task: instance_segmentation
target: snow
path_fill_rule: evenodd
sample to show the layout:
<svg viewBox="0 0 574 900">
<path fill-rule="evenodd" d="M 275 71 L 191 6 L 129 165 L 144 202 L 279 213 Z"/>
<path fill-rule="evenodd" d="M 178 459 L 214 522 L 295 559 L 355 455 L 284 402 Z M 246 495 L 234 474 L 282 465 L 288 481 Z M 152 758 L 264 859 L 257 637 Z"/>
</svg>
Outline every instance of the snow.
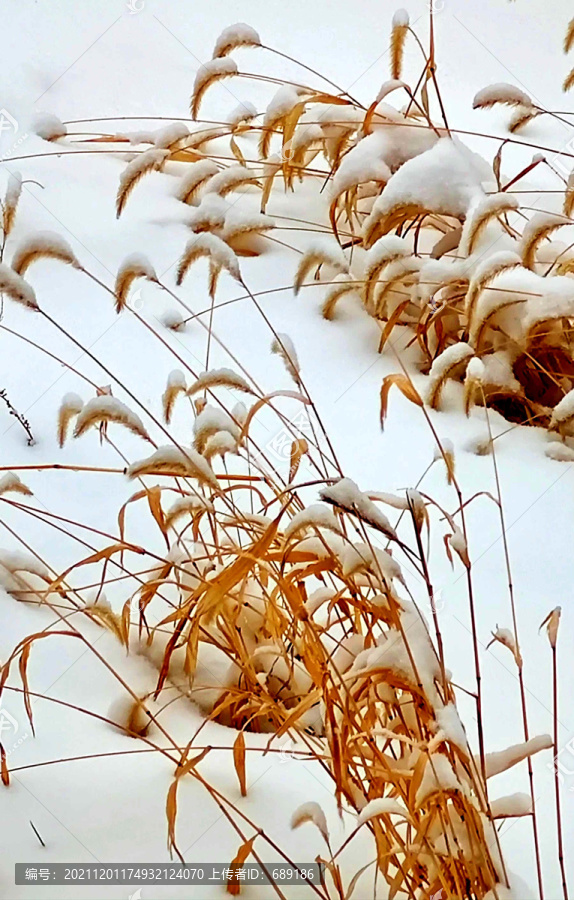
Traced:
<svg viewBox="0 0 574 900">
<path fill-rule="evenodd" d="M 253 180 L 255 174 L 246 167 L 241 165 L 227 167 L 210 178 L 205 187 L 206 194 L 213 193 L 219 194 L 220 193 L 224 194 L 232 190 L 237 186 L 242 185 L 247 181 Z"/>
<path fill-rule="evenodd" d="M 429 387 L 432 387 L 445 379 L 452 370 L 474 356 L 474 349 L 468 344 L 462 341 L 452 345 L 446 349 L 434 359 L 429 373 L 430 383 Z"/>
<path fill-rule="evenodd" d="M 465 756 L 469 756 L 469 750 L 468 741 L 457 708 L 452 702 L 435 712 L 438 725 L 449 741 L 459 748 Z"/>
<path fill-rule="evenodd" d="M 34 130 L 37 135 L 47 141 L 53 141 L 65 136 L 67 133 L 67 128 L 56 115 L 47 113 L 42 113 L 35 118 L 34 123 Z"/>
<path fill-rule="evenodd" d="M 290 336 L 284 333 L 278 333 L 272 342 L 271 347 L 271 353 L 281 356 L 287 370 L 297 384 L 299 381 L 300 365 L 295 346 Z"/>
<path fill-rule="evenodd" d="M 223 228 L 228 208 L 228 203 L 216 192 L 214 193 L 205 193 L 198 207 L 194 208 L 186 221 L 191 230 L 198 233 L 202 231 Z"/>
<path fill-rule="evenodd" d="M 570 390 L 566 394 L 554 408 L 552 413 L 551 426 L 560 426 L 566 424 L 574 415 L 574 390 Z"/>
<path fill-rule="evenodd" d="M 553 745 L 552 738 L 548 735 L 541 735 L 535 737 L 524 743 L 513 745 L 504 750 L 486 754 L 485 758 L 487 779 L 503 772 L 530 756 L 545 750 L 551 749 Z"/>
<path fill-rule="evenodd" d="M 301 95 L 299 90 L 289 85 L 279 87 L 266 108 L 263 122 L 265 126 L 273 127 L 277 120 L 282 118 L 289 114 L 293 109 L 301 100 Z"/>
<path fill-rule="evenodd" d="M 186 202 L 189 195 L 200 185 L 219 172 L 219 166 L 212 160 L 206 159 L 192 163 L 180 180 L 177 187 L 176 196 L 180 199 Z"/>
<path fill-rule="evenodd" d="M 31 310 L 38 310 L 38 306 L 34 292 L 31 286 L 19 275 L 5 264 L 0 263 L 0 291 L 6 293 L 9 298 Z"/>
<path fill-rule="evenodd" d="M 340 526 L 331 508 L 323 504 L 313 504 L 295 514 L 285 529 L 285 536 L 288 538 L 309 527 L 322 527 L 336 532 L 340 532 Z"/>
<path fill-rule="evenodd" d="M 155 147 L 159 149 L 164 149 L 169 148 L 175 143 L 184 139 L 189 136 L 189 128 L 182 122 L 174 122 L 157 131 L 154 140 Z"/>
<path fill-rule="evenodd" d="M 10 492 L 25 494 L 31 495 L 31 491 L 22 481 L 19 476 L 12 472 L 8 472 L 0 478 L 0 496 Z"/>
<path fill-rule="evenodd" d="M 342 479 L 335 484 L 321 490 L 320 495 L 322 499 L 344 509 L 357 514 L 364 520 L 390 537 L 395 537 L 395 532 L 388 519 L 369 498 L 367 494 L 361 491 L 356 483 L 348 477 Z"/>
<path fill-rule="evenodd" d="M 533 107 L 532 99 L 521 89 L 515 85 L 504 82 L 499 82 L 485 87 L 478 91 L 473 100 L 473 108 L 486 108 L 497 103 L 504 103 L 508 105 L 516 106 Z"/>
<path fill-rule="evenodd" d="M 21 241 L 15 249 L 11 262 L 12 267 L 19 275 L 24 275 L 31 261 L 36 257 L 52 257 L 69 264 L 77 268 L 81 267 L 69 243 L 56 232 L 46 231 L 33 233 Z"/>
<path fill-rule="evenodd" d="M 229 112 L 226 117 L 226 121 L 232 126 L 236 126 L 244 122 L 251 120 L 257 116 L 257 109 L 250 101 L 241 102 L 241 103 Z"/>
<path fill-rule="evenodd" d="M 237 441 L 240 435 L 240 429 L 227 412 L 223 409 L 218 408 L 208 404 L 196 418 L 193 426 L 195 441 L 200 448 L 209 436 L 220 431 L 226 431 Z"/>
<path fill-rule="evenodd" d="M 147 458 L 136 461 L 128 466 L 126 472 L 127 476 L 132 479 L 147 474 L 159 475 L 167 473 L 174 473 L 191 478 L 195 478 L 201 483 L 207 484 L 213 488 L 219 490 L 218 482 L 211 468 L 204 458 L 192 448 L 187 448 L 183 451 L 172 445 L 159 448 Z"/>
<path fill-rule="evenodd" d="M 147 437 L 147 432 L 140 417 L 118 398 L 108 395 L 93 398 L 83 405 L 77 417 L 74 432 L 75 439 L 91 428 L 106 422 L 118 422 L 142 437 Z"/>
<path fill-rule="evenodd" d="M 410 21 L 409 19 L 409 15 L 406 9 L 402 8 L 394 13 L 392 20 L 392 28 L 403 27 L 408 27 Z"/>
<path fill-rule="evenodd" d="M 416 794 L 416 803 L 419 808 L 435 793 L 440 789 L 460 793 L 465 793 L 463 784 L 457 777 L 452 766 L 446 756 L 437 753 L 429 755 L 424 770 L 422 780 Z"/>
<path fill-rule="evenodd" d="M 396 801 L 389 798 L 375 798 L 367 803 L 357 818 L 357 827 L 374 818 L 383 815 L 390 815 L 395 814 L 407 819 L 409 814 L 405 807 Z"/>
<path fill-rule="evenodd" d="M 237 23 L 223 29 L 216 42 L 213 53 L 213 58 L 224 56 L 229 52 L 237 47 L 244 46 L 257 46 L 261 44 L 260 36 L 253 27 L 244 23 Z"/>
<path fill-rule="evenodd" d="M 532 811 L 532 800 L 529 794 L 518 792 L 512 795 L 501 797 L 491 801 L 491 809 L 493 818 L 497 818 L 518 817 L 530 815 Z"/>
<path fill-rule="evenodd" d="M 229 57 L 211 59 L 204 63 L 198 68 L 193 88 L 193 94 L 196 95 L 208 84 L 213 80 L 225 77 L 230 77 L 237 74 L 238 70 L 236 62 Z"/>
<path fill-rule="evenodd" d="M 392 176 L 379 198 L 375 202 L 371 211 L 364 224 L 364 233 L 368 235 L 371 225 L 396 208 L 405 205 L 414 205 L 424 210 L 462 218 L 483 193 L 479 169 L 471 155 L 458 143 L 448 138 L 442 138 L 431 148 L 409 160 Z"/>
</svg>

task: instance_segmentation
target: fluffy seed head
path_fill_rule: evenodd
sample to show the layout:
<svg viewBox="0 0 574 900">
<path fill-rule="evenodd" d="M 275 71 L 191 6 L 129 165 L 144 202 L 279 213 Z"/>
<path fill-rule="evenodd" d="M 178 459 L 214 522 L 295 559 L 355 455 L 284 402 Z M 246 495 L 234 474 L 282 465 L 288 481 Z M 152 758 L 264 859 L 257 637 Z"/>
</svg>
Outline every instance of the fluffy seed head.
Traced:
<svg viewBox="0 0 574 900">
<path fill-rule="evenodd" d="M 73 435 L 76 439 L 92 427 L 96 427 L 109 422 L 114 422 L 122 425 L 135 434 L 149 441 L 149 436 L 139 416 L 129 409 L 126 405 L 116 398 L 108 394 L 93 398 L 84 405 L 78 415 Z"/>
<path fill-rule="evenodd" d="M 72 419 L 82 411 L 84 404 L 82 399 L 77 393 L 69 392 L 62 399 L 58 414 L 58 426 L 57 430 L 59 447 L 63 447 L 66 439 L 69 425 Z"/>
<path fill-rule="evenodd" d="M 131 254 L 121 263 L 118 269 L 114 290 L 115 298 L 115 310 L 119 314 L 126 305 L 130 289 L 134 281 L 139 278 L 144 278 L 153 282 L 157 282 L 157 276 L 153 267 L 147 258 L 140 254 Z"/>
<path fill-rule="evenodd" d="M 226 56 L 235 49 L 239 47 L 256 47 L 261 45 L 261 41 L 258 32 L 250 26 L 244 23 L 237 23 L 237 24 L 226 27 L 221 33 L 217 39 L 213 53 L 213 58 L 220 58 Z"/>
<path fill-rule="evenodd" d="M 32 310 L 39 310 L 34 291 L 30 285 L 17 273 L 5 264 L 0 263 L 0 293 L 4 293 L 14 301 Z"/>
<path fill-rule="evenodd" d="M 71 247 L 66 240 L 56 233 L 47 231 L 33 234 L 23 240 L 18 246 L 13 256 L 11 266 L 22 277 L 32 263 L 43 258 L 55 259 L 70 265 L 77 269 L 81 267 Z"/>
<path fill-rule="evenodd" d="M 135 186 L 148 172 L 160 170 L 162 166 L 169 154 L 169 150 L 152 148 L 137 155 L 127 166 L 120 177 L 120 182 L 116 199 L 116 216 L 119 218 L 132 191 Z"/>
<path fill-rule="evenodd" d="M 190 106 L 192 118 L 196 119 L 203 96 L 209 87 L 216 82 L 236 75 L 238 72 L 237 66 L 234 60 L 228 57 L 224 57 L 211 60 L 201 66 L 197 72 L 192 93 Z"/>
</svg>

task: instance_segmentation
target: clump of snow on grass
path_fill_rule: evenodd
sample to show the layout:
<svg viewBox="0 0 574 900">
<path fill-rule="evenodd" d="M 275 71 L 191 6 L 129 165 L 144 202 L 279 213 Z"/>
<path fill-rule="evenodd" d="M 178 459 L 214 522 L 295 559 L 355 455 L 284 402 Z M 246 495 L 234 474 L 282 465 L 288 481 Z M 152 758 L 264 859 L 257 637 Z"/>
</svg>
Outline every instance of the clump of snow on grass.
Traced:
<svg viewBox="0 0 574 900">
<path fill-rule="evenodd" d="M 382 531 L 389 536 L 395 538 L 396 534 L 388 519 L 369 498 L 367 494 L 361 491 L 356 483 L 351 478 L 343 478 L 335 484 L 320 490 L 320 498 L 352 513 L 356 513 L 363 519 Z"/>
<path fill-rule="evenodd" d="M 441 754 L 430 754 L 425 767 L 421 783 L 416 795 L 416 804 L 418 808 L 431 796 L 437 792 L 443 792 L 450 791 L 466 793 L 462 783 L 457 777 L 450 762 L 447 757 Z"/>
<path fill-rule="evenodd" d="M 58 117 L 53 114 L 43 113 L 37 116 L 34 120 L 33 127 L 36 134 L 45 140 L 50 141 L 56 140 L 67 135 L 67 128 Z"/>
<path fill-rule="evenodd" d="M 189 128 L 182 122 L 173 122 L 163 128 L 159 129 L 155 136 L 154 143 L 156 148 L 161 149 L 165 149 L 189 136 Z"/>
<path fill-rule="evenodd" d="M 409 819 L 409 812 L 402 804 L 390 798 L 375 798 L 367 803 L 360 813 L 357 819 L 357 827 L 376 817 L 382 815 L 398 815 L 406 819 Z"/>
<path fill-rule="evenodd" d="M 403 27 L 408 27 L 410 22 L 408 10 L 401 8 L 394 13 L 392 21 L 392 28 Z"/>
<path fill-rule="evenodd" d="M 449 740 L 465 754 L 468 755 L 469 751 L 467 738 L 457 708 L 452 702 L 440 709 L 436 711 L 436 719 L 439 726 Z"/>
<path fill-rule="evenodd" d="M 518 792 L 511 795 L 505 796 L 491 801 L 490 806 L 493 819 L 513 817 L 523 817 L 531 814 L 532 810 L 532 801 L 531 796 L 525 793 Z"/>
<path fill-rule="evenodd" d="M 279 119 L 289 114 L 297 104 L 301 102 L 301 98 L 302 90 L 289 85 L 284 85 L 278 89 L 267 106 L 264 116 L 264 126 L 271 126 Z"/>
<path fill-rule="evenodd" d="M 481 185 L 481 176 L 472 154 L 459 143 L 447 138 L 442 138 L 430 149 L 407 161 L 391 178 L 373 207 L 364 224 L 364 231 L 368 234 L 372 222 L 378 220 L 397 207 L 411 204 L 426 210 L 459 218 L 464 217 L 471 206 L 484 192 Z"/>
<path fill-rule="evenodd" d="M 258 32 L 250 25 L 243 23 L 236 23 L 223 29 L 216 42 L 213 53 L 214 58 L 223 57 L 232 50 L 241 46 L 261 46 L 261 41 Z"/>
<path fill-rule="evenodd" d="M 514 85 L 508 83 L 500 82 L 485 87 L 478 91 L 473 100 L 473 108 L 487 108 L 499 103 L 504 103 L 505 105 L 522 106 L 531 108 L 533 105 L 531 98 L 522 90 Z"/>
<path fill-rule="evenodd" d="M 200 232 L 198 231 L 220 228 L 224 226 L 226 214 L 228 209 L 228 203 L 217 193 L 206 193 L 203 197 L 198 207 L 192 211 L 187 220 L 187 224 L 193 231 Z"/>
<path fill-rule="evenodd" d="M 552 460 L 563 462 L 574 462 L 574 449 L 558 441 L 554 441 L 545 446 L 545 455 Z"/>
<path fill-rule="evenodd" d="M 228 124 L 234 127 L 244 122 L 251 120 L 257 116 L 257 110 L 255 106 L 248 101 L 242 101 L 227 115 L 226 120 Z"/>
<path fill-rule="evenodd" d="M 485 761 L 486 773 L 487 779 L 505 771 L 525 759 L 543 750 L 550 749 L 554 746 L 550 735 L 544 734 L 535 737 L 526 742 L 513 745 L 504 750 L 486 754 Z"/>
<path fill-rule="evenodd" d="M 297 513 L 291 520 L 285 529 L 285 536 L 288 538 L 304 529 L 312 527 L 322 527 L 336 532 L 340 532 L 341 528 L 331 508 L 325 504 L 317 503 L 309 506 Z"/>
</svg>

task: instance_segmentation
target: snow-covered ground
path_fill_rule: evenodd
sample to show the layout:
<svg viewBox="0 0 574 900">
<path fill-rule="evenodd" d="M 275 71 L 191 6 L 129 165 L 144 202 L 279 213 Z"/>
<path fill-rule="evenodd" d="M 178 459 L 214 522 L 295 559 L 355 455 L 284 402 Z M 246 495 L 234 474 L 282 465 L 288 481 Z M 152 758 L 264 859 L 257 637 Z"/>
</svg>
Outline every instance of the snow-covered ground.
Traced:
<svg viewBox="0 0 574 900">
<path fill-rule="evenodd" d="M 145 117 L 186 117 L 195 72 L 225 24 L 248 20 L 266 43 L 305 61 L 369 103 L 388 76 L 388 35 L 393 8 L 374 3 L 220 1 L 200 6 L 179 0 L 93 0 L 88 2 L 4 0 L 0 147 L 6 173 L 19 169 L 27 181 L 6 255 L 30 231 L 50 229 L 66 237 L 84 266 L 109 286 L 127 253 L 144 252 L 169 285 L 188 233 L 169 173 L 151 175 L 136 189 L 120 221 L 115 218 L 114 199 L 122 166 L 120 155 L 72 154 L 35 136 L 31 123 L 34 113 L 49 111 L 64 119 L 133 116 L 133 130 L 151 126 Z M 15 887 L 14 862 L 167 862 L 165 798 L 173 774 L 168 763 L 99 720 L 43 699 L 34 701 L 35 737 L 16 691 L 2 695 L 3 735 L 13 782 L 1 791 L 0 896 L 7 898 L 123 898 L 132 888 Z M 322 289 L 309 286 L 296 299 L 290 289 L 260 297 L 275 328 L 293 338 L 307 385 L 333 440 L 344 472 L 367 489 L 390 491 L 415 485 L 433 457 L 433 439 L 420 410 L 393 393 L 384 434 L 379 426 L 379 390 L 383 376 L 398 369 L 394 354 L 377 355 L 378 328 L 352 301 L 341 301 L 339 317 L 328 323 L 318 314 Z M 515 428 L 496 442 L 518 611 L 532 734 L 552 733 L 551 655 L 540 624 L 554 606 L 563 606 L 558 653 L 561 693 L 560 742 L 566 749 L 574 735 L 571 600 L 574 503 L 572 466 L 544 456 L 545 432 L 536 428 Z M 569 66 L 559 50 L 571 10 L 563 0 L 550 7 L 539 0 L 488 0 L 475 6 L 461 0 L 434 0 L 440 82 L 451 124 L 462 129 L 504 133 L 504 114 L 472 112 L 472 98 L 483 85 L 508 80 L 551 109 L 567 108 L 560 86 Z M 0 329 L 1 386 L 29 421 L 37 443 L 28 448 L 22 428 L 0 407 L 1 467 L 62 463 L 119 467 L 118 456 L 92 433 L 60 450 L 56 440 L 57 407 L 67 390 L 91 396 L 83 380 L 4 328 L 23 334 L 103 386 L 111 378 L 45 320 L 7 303 Z M 132 316 L 116 316 L 110 296 L 82 273 L 48 260 L 31 270 L 30 280 L 43 307 L 159 416 L 163 389 L 175 360 Z M 523 738 L 516 671 L 505 647 L 485 648 L 493 629 L 511 626 L 506 573 L 497 507 L 484 497 L 468 507 L 483 677 L 486 749 L 497 750 Z M 318 766 L 282 755 L 248 754 L 249 796 L 242 801 L 227 751 L 209 754 L 204 775 L 300 862 L 312 860 L 324 848 L 313 829 L 289 830 L 290 813 L 305 800 L 318 800 L 328 813 L 335 844 L 342 834 L 330 785 Z M 85 646 L 67 637 L 52 637 L 33 647 L 29 667 L 30 689 L 107 717 L 120 685 Z M 117 510 L 133 488 L 116 475 L 50 471 L 20 472 L 40 508 L 115 535 Z M 188 862 L 229 862 L 237 851 L 237 837 L 214 802 L 194 783 L 179 788 L 178 843 Z M 215 312 L 215 332 L 267 390 L 291 387 L 281 361 L 270 353 L 271 334 L 246 298 Z M 444 412 L 431 414 L 438 433 L 454 442 L 458 475 L 465 495 L 494 490 L 493 458 L 469 452 L 473 441 L 487 434 L 482 409 L 464 418 L 459 390 L 451 390 Z M 447 663 L 457 684 L 473 689 L 474 670 L 463 578 L 438 552 L 433 576 L 443 603 L 440 613 Z M 106 541 L 75 528 L 88 547 L 2 504 L 0 547 L 18 548 L 13 528 L 58 572 Z M 547 900 L 561 897 L 555 842 L 552 754 L 546 751 L 534 759 Z M 159 320 L 174 304 L 146 283 L 139 294 L 140 313 L 195 370 L 204 369 L 205 333 L 195 323 L 182 333 L 165 331 Z M 5 595 L 1 599 L 0 659 L 4 661 L 19 640 L 50 625 L 54 617 Z M 257 260 L 241 260 L 243 276 L 253 292 L 288 286 L 293 280 L 297 254 L 278 245 Z M 529 821 L 511 818 L 501 829 L 509 867 L 529 886 L 516 889 L 519 900 L 534 896 L 535 872 Z M 151 690 L 157 673 L 145 659 L 126 654 L 112 636 L 94 626 L 89 632 L 99 649 L 136 691 Z M 248 80 L 215 86 L 201 112 L 217 120 L 244 99 L 261 108 L 270 92 Z M 202 722 L 199 711 L 183 699 L 163 712 L 166 726 L 183 746 Z M 259 50 L 241 56 L 247 71 L 298 77 L 299 69 Z M 141 898 L 222 897 L 223 887 L 141 889 Z M 182 294 L 197 312 L 209 306 L 203 264 L 188 277 Z M 424 491 L 451 509 L 457 502 L 438 464 L 425 476 Z M 491 796 L 529 790 L 525 765 L 491 781 Z M 530 127 L 528 141 L 564 146 L 571 135 L 559 124 Z M 563 788 L 565 846 L 574 842 L 574 779 L 566 777 Z M 345 867 L 350 874 L 370 859 L 368 837 L 354 840 Z M 202 729 L 203 745 L 230 746 L 236 734 L 216 724 Z M 425 34 L 427 3 L 411 0 L 410 19 Z M 468 136 L 466 143 L 491 161 L 496 143 Z M 509 171 L 529 161 L 533 148 L 508 150 Z M 130 460 L 144 455 L 137 437 L 121 438 L 121 449 Z M 460 691 L 461 714 L 472 736 L 474 704 Z M 270 214 L 295 214 L 281 194 L 270 202 Z M 217 301 L 242 293 L 224 274 Z M 211 365 L 230 365 L 224 350 L 213 346 Z M 102 757 L 40 766 L 35 764 L 96 753 Z M 369 879 L 362 880 L 354 897 L 373 897 Z M 285 230 L 284 241 L 303 246 L 305 237 Z M 321 213 L 318 202 L 303 209 L 314 222 Z M 509 428 L 502 418 L 490 414 L 496 433 Z M 250 735 L 249 745 L 263 747 L 267 739 Z M 307 896 L 305 889 L 288 888 L 288 897 Z M 264 896 L 262 889 L 245 889 L 245 897 Z M 143 525 L 130 523 L 133 541 Z M 570 853 L 569 877 L 574 880 L 574 858 Z M 30 820 L 47 846 L 41 847 Z"/>
</svg>

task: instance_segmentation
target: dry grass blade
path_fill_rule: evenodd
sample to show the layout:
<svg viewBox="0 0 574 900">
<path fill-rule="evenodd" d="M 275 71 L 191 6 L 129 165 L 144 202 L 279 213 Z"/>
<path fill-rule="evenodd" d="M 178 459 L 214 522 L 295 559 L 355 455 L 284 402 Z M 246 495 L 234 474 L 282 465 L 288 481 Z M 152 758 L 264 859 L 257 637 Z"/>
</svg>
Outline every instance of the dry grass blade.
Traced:
<svg viewBox="0 0 574 900">
<path fill-rule="evenodd" d="M 233 754 L 234 764 L 240 786 L 241 796 L 247 796 L 246 775 L 246 762 L 245 739 L 243 731 L 239 731 L 233 746 Z"/>
<path fill-rule="evenodd" d="M 396 386 L 403 395 L 407 399 L 419 406 L 423 407 L 423 401 L 409 378 L 405 374 L 398 373 L 386 376 L 383 380 L 380 391 L 380 418 L 381 428 L 384 428 L 384 423 L 387 415 L 388 403 L 388 398 L 391 387 Z"/>
</svg>

